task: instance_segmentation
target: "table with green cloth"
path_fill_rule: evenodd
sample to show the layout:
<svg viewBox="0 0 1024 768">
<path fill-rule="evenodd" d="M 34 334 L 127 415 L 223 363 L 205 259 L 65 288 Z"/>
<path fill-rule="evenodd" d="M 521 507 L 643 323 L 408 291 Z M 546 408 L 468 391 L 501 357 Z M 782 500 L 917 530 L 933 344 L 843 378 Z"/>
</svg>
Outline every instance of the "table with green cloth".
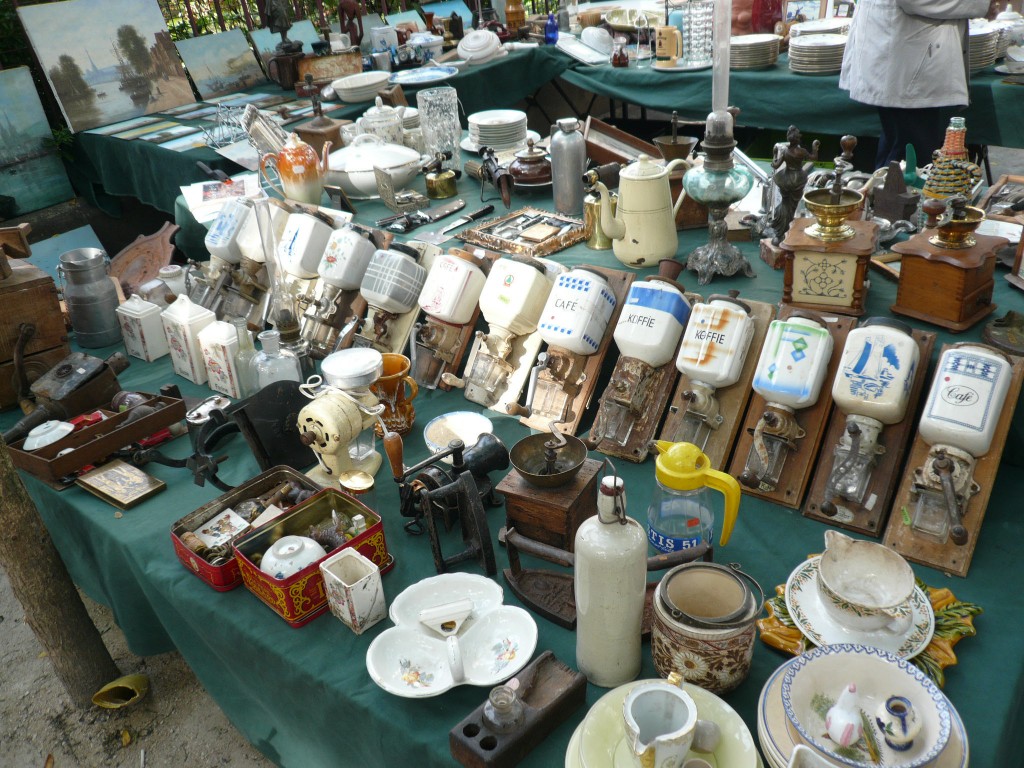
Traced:
<svg viewBox="0 0 1024 768">
<path fill-rule="evenodd" d="M 782 131 L 794 124 L 805 133 L 832 135 L 879 136 L 880 124 L 876 108 L 850 100 L 847 92 L 838 88 L 838 75 L 804 75 L 793 73 L 788 67 L 788 55 L 782 54 L 774 67 L 753 71 L 731 70 L 729 102 L 740 109 L 738 124 Z M 688 119 L 703 120 L 711 108 L 712 71 L 666 72 L 646 67 L 613 68 L 608 64 L 591 66 L 577 62 L 560 77 L 569 83 L 609 98 L 652 109 L 669 112 L 675 110 Z M 990 69 L 970 77 L 971 105 L 964 111 L 970 143 L 1024 148 L 1024 86 L 1002 83 L 1003 76 Z M 928 158 L 918 158 L 920 164 L 926 164 Z"/>
<path fill-rule="evenodd" d="M 451 766 L 448 731 L 485 699 L 489 690 L 463 684 L 433 699 L 403 699 L 385 692 L 371 681 L 365 662 L 368 645 L 392 623 L 386 619 L 358 637 L 328 612 L 301 628 L 293 629 L 243 586 L 226 593 L 215 592 L 180 563 L 171 547 L 171 524 L 221 493 L 213 487 L 194 485 L 188 471 L 151 464 L 145 469 L 168 484 L 167 490 L 118 516 L 116 510 L 76 486 L 58 493 L 27 474 L 24 480 L 74 580 L 95 600 L 110 606 L 134 653 L 144 655 L 177 649 L 239 731 L 278 765 L 300 768 L 346 765 L 395 766 L 412 759 L 420 766 Z M 1020 555 L 1024 524 L 1017 501 L 1024 496 L 1024 475 L 1006 460 L 1023 456 L 1018 431 L 1013 429 L 967 579 L 954 578 L 918 565 L 913 570 L 930 585 L 951 588 L 958 598 L 982 605 L 984 613 L 976 619 L 977 634 L 955 646 L 959 664 L 947 670 L 946 692 L 965 720 L 975 766 L 1019 765 L 1024 743 L 1024 656 L 1019 652 L 1024 560 Z M 718 562 L 737 562 L 770 594 L 809 553 L 822 551 L 825 526 L 793 510 L 744 496 L 731 542 L 716 552 Z M 376 504 L 396 566 L 382 580 L 388 601 L 412 584 L 435 573 L 429 541 L 404 532 L 396 487 L 385 468 L 376 476 Z M 494 432 L 509 447 L 530 433 L 516 419 L 480 409 L 456 391 L 422 390 L 414 401 L 417 420 L 405 441 L 407 465 L 427 457 L 421 430 L 433 416 L 458 409 L 482 412 L 494 422 Z M 745 298 L 775 303 L 781 296 L 781 275 L 760 262 L 753 242 L 741 246 L 757 273 L 755 278 L 718 279 L 703 288 L 688 271 L 680 277 L 687 287 L 706 296 L 737 288 Z M 755 734 L 758 695 L 769 676 L 787 657 L 757 641 L 749 678 L 726 698 Z M 562 764 L 569 737 L 604 690 L 588 684 L 585 707 L 580 707 L 525 759 L 522 765 L 549 768 Z M 149 365 L 135 359 L 121 378 L 124 386 L 154 393 L 164 383 L 176 382 L 188 396 L 209 392 L 174 375 L 167 357 Z M 628 515 L 644 522 L 654 486 L 654 462 L 615 462 L 628 490 Z M 259 471 L 242 437 L 235 435 L 217 448 L 229 457 L 220 467 L 220 476 L 230 484 L 241 484 Z M 539 632 L 536 653 L 550 648 L 567 665 L 575 666 L 575 634 L 535 615 Z M 609 251 L 595 252 L 580 245 L 552 256 L 558 263 L 620 267 Z M 873 274 L 867 305 L 869 313 L 887 315 L 896 286 Z M 1021 309 L 1021 295 L 997 274 L 998 310 Z M 507 554 L 495 541 L 505 515 L 500 507 L 487 513 L 499 568 L 508 567 Z M 707 239 L 705 230 L 680 233 L 679 258 Z M 463 549 L 457 528 L 441 538 L 445 555 Z M 943 342 L 980 338 L 978 327 L 957 337 L 940 332 L 933 363 Z M 649 643 L 644 642 L 642 678 L 656 677 Z M 188 440 L 182 436 L 164 450 L 177 458 L 188 454 Z M 386 210 L 376 201 L 360 209 L 361 220 L 370 220 Z M 514 199 L 515 205 L 551 206 L 547 195 Z M 468 199 L 478 194 L 475 185 L 462 181 L 459 189 Z M 478 574 L 483 570 L 472 560 L 455 569 Z M 558 568 L 525 557 L 525 567 Z M 520 604 L 506 585 L 505 603 Z M 615 353 L 606 360 L 606 373 L 614 363 Z M 93 351 L 102 356 L 115 348 Z"/>
</svg>

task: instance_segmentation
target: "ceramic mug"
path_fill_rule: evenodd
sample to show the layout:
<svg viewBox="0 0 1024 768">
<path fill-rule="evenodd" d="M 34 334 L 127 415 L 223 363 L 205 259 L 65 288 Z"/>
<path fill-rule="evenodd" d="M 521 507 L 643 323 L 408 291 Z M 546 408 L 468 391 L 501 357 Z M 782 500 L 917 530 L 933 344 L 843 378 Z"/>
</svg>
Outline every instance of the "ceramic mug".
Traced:
<svg viewBox="0 0 1024 768">
<path fill-rule="evenodd" d="M 683 56 L 682 34 L 679 28 L 675 26 L 668 25 L 655 28 L 655 38 L 656 66 L 660 68 L 671 68 L 676 66 L 677 60 Z"/>
<path fill-rule="evenodd" d="M 385 407 L 381 417 L 388 430 L 404 436 L 410 432 L 415 418 L 415 412 L 412 401 L 418 395 L 418 384 L 409 374 L 411 362 L 406 356 L 396 353 L 383 353 L 383 373 L 371 387 L 371 390 Z M 375 427 L 376 434 L 382 437 L 383 433 L 379 421 Z"/>
<path fill-rule="evenodd" d="M 623 717 L 628 743 L 643 768 L 670 765 L 682 765 L 689 750 L 706 753 L 713 752 L 722 737 L 718 726 L 711 721 L 698 719 L 696 705 L 691 696 L 679 687 L 682 678 L 677 675 L 666 681 L 643 683 L 632 688 L 623 702 Z"/>
</svg>

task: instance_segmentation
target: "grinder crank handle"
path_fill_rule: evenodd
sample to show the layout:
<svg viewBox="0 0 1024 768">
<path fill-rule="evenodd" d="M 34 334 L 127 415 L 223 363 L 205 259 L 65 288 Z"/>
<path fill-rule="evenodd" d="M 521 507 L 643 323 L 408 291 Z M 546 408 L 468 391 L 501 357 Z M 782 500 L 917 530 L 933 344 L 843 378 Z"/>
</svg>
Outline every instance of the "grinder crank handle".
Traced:
<svg viewBox="0 0 1024 768">
<path fill-rule="evenodd" d="M 395 481 L 400 483 L 404 481 L 405 469 L 403 461 L 403 442 L 401 437 L 398 433 L 388 430 L 384 435 L 383 440 L 384 446 L 392 471 Z"/>
</svg>

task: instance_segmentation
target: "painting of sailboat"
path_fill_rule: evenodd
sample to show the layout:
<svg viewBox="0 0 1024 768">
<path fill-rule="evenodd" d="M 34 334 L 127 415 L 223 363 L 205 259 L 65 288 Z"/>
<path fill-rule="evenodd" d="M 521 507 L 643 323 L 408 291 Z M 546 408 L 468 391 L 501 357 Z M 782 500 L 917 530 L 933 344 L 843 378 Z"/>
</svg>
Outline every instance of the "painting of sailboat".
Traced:
<svg viewBox="0 0 1024 768">
<path fill-rule="evenodd" d="M 21 6 L 17 9 L 31 44 L 71 130 L 75 132 L 164 110 L 196 100 L 156 0 L 65 0 L 60 2 Z"/>
<path fill-rule="evenodd" d="M 68 200 L 74 196 L 63 164 L 52 141 L 52 135 L 30 72 L 27 66 L 0 71 L 0 219 L 6 220 Z"/>
<path fill-rule="evenodd" d="M 178 41 L 176 45 L 187 70 L 196 86 L 202 99 L 206 99 L 242 90 L 267 81 L 253 51 L 240 28 L 224 32 Z"/>
</svg>

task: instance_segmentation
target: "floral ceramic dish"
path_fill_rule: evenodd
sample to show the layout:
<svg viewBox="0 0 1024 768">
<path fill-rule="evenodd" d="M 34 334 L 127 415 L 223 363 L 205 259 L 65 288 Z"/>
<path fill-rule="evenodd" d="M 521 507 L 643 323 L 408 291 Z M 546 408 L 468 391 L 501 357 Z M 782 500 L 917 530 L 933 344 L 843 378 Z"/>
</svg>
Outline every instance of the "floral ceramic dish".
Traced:
<svg viewBox="0 0 1024 768">
<path fill-rule="evenodd" d="M 474 621 L 487 612 L 501 605 L 503 600 L 503 588 L 494 581 L 482 576 L 464 573 L 447 573 L 423 579 L 407 588 L 392 601 L 389 610 L 389 617 L 395 624 L 410 628 L 432 637 L 437 637 L 434 633 L 420 624 L 420 615 L 423 610 L 432 608 L 464 599 L 471 599 L 474 605 L 472 612 L 462 625 L 461 631 L 467 631 Z"/>
<path fill-rule="evenodd" d="M 937 759 L 948 743 L 952 727 L 951 704 L 933 682 L 909 662 L 877 649 L 854 645 L 839 644 L 811 650 L 788 664 L 782 682 L 781 695 L 786 717 L 799 733 L 800 740 L 830 760 L 851 768 L 922 768 Z M 892 696 L 901 696 L 910 702 L 922 724 L 920 732 L 910 745 L 898 750 L 889 745 L 876 725 L 875 713 Z M 863 734 L 850 743 L 839 744 L 826 735 L 826 720 L 847 714 L 861 721 Z M 848 713 L 838 695 L 847 685 L 853 693 Z M 837 714 L 837 707 L 844 707 L 844 712 Z"/>
</svg>

